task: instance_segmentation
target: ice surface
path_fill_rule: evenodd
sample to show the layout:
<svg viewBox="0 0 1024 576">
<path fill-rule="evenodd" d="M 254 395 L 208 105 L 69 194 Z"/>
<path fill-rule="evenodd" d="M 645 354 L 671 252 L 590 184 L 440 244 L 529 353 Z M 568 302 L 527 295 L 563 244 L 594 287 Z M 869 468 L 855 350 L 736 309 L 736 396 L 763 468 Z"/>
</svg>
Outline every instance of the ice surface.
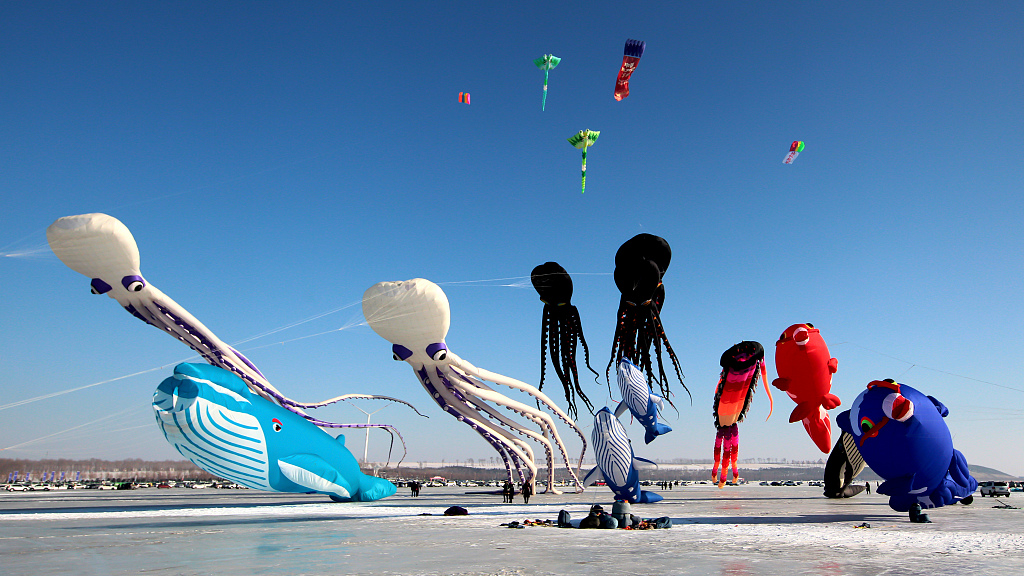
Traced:
<svg viewBox="0 0 1024 576">
<path fill-rule="evenodd" d="M 554 519 L 561 508 L 580 520 L 594 502 L 610 510 L 611 492 L 593 487 L 583 494 L 535 495 L 529 504 L 501 504 L 501 495 L 467 494 L 464 488 L 425 488 L 417 499 L 404 490 L 380 502 L 339 504 L 318 496 L 204 489 L 0 493 L 0 556 L 5 574 L 183 574 L 453 574 L 464 575 L 573 574 L 818 574 L 1024 574 L 1024 510 L 993 508 L 997 501 L 977 497 L 971 506 L 958 505 L 927 511 L 933 524 L 915 524 L 886 506 L 886 496 L 862 494 L 844 501 L 820 497 L 821 488 L 748 486 L 732 487 L 690 486 L 662 492 L 664 502 L 633 506 L 634 514 L 646 518 L 671 516 L 674 526 L 666 531 L 580 530 L 533 526 L 516 530 L 498 526 L 513 520 Z M 470 516 L 444 517 L 443 511 L 454 504 L 468 508 Z M 854 528 L 867 521 L 871 528 Z"/>
</svg>

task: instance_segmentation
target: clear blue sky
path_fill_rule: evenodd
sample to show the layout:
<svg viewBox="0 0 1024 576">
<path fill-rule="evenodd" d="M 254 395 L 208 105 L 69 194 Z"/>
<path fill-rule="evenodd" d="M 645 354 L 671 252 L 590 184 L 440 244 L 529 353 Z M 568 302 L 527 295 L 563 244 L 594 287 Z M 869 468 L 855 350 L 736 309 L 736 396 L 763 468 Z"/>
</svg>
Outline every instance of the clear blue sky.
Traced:
<svg viewBox="0 0 1024 576">
<path fill-rule="evenodd" d="M 396 405 L 373 417 L 402 429 L 413 462 L 492 457 L 489 445 L 434 406 L 406 364 L 391 361 L 390 345 L 361 323 L 360 297 L 374 282 L 424 277 L 443 285 L 452 306 L 449 348 L 479 366 L 535 384 L 539 377 L 540 304 L 527 278 L 533 266 L 553 259 L 574 274 L 575 296 L 596 369 L 605 373 L 618 299 L 611 275 L 616 247 L 640 231 L 664 236 L 674 248 L 662 321 L 682 363 L 693 404 L 676 381 L 678 412 L 665 415 L 674 432 L 636 451 L 647 458 L 710 458 L 714 435 L 711 405 L 721 352 L 739 340 L 759 340 L 769 352 L 769 377 L 774 377 L 773 342 L 792 323 L 813 322 L 840 362 L 832 390 L 848 405 L 869 380 L 894 377 L 946 402 L 955 443 L 970 462 L 1024 475 L 1024 382 L 1021 378 L 1024 268 L 1024 113 L 1024 4 L 1017 2 L 718 2 L 383 2 L 350 5 L 322 2 L 7 2 L 0 5 L 0 275 L 0 406 L 157 368 L 141 375 L 0 410 L 0 457 L 177 457 L 158 431 L 150 409 L 152 390 L 190 350 L 90 292 L 88 279 L 68 269 L 46 248 L 44 228 L 60 216 L 101 211 L 121 219 L 137 237 L 145 277 L 242 351 L 290 397 L 311 401 L 354 391 L 406 398 L 432 417 L 427 421 Z M 780 393 L 770 421 L 761 391 L 741 432 L 740 457 L 823 458 L 799 425 L 786 423 L 793 403 Z M 644 39 L 648 46 L 622 103 L 611 94 L 626 38 Z M 584 127 L 602 131 L 588 158 L 588 192 L 579 194 L 580 154 L 565 139 Z M 540 110 L 543 75 L 531 62 L 547 52 L 563 58 L 551 75 L 546 112 Z M 327 420 L 365 421 L 352 406 L 327 410 Z M 807 147 L 791 167 L 780 163 L 793 139 Z M 371 458 L 383 459 L 387 435 L 371 436 Z M 603 381 L 584 390 L 601 403 Z M 460 90 L 472 93 L 472 106 L 457 103 Z M 349 442 L 361 454 L 362 432 Z"/>
</svg>

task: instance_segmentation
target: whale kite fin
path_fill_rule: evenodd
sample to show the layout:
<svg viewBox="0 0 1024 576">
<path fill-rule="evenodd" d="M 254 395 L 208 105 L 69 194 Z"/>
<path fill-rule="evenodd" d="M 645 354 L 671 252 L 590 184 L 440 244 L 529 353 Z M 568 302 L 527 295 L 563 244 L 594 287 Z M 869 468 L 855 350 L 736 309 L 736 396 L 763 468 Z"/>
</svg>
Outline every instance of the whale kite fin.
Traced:
<svg viewBox="0 0 1024 576">
<path fill-rule="evenodd" d="M 837 372 L 838 366 L 838 360 L 835 358 L 830 358 L 827 365 L 829 372 L 833 374 Z"/>
<path fill-rule="evenodd" d="M 624 401 L 619 403 L 614 412 L 614 416 L 617 418 L 619 417 L 628 410 L 628 407 Z"/>
<path fill-rule="evenodd" d="M 657 469 L 658 467 L 657 463 L 653 462 L 653 461 L 638 457 L 633 457 L 633 466 L 638 470 L 650 470 Z"/>
<path fill-rule="evenodd" d="M 326 461 L 318 456 L 311 454 L 295 454 L 279 459 L 278 463 L 282 474 L 290 481 L 311 491 L 330 495 L 333 499 L 347 501 L 351 499 L 356 487 L 351 485 L 338 471 Z"/>
<path fill-rule="evenodd" d="M 948 409 L 942 402 L 931 396 L 926 396 L 935 406 L 938 411 L 942 417 L 946 417 L 950 411 Z"/>
<path fill-rule="evenodd" d="M 772 381 L 772 385 L 780 390 L 785 391 L 788 389 L 790 382 L 788 378 L 777 378 Z"/>
<path fill-rule="evenodd" d="M 584 487 L 588 486 L 600 481 L 604 481 L 605 479 L 602 472 L 600 471 L 599 467 L 595 467 L 588 472 L 581 482 Z"/>
</svg>

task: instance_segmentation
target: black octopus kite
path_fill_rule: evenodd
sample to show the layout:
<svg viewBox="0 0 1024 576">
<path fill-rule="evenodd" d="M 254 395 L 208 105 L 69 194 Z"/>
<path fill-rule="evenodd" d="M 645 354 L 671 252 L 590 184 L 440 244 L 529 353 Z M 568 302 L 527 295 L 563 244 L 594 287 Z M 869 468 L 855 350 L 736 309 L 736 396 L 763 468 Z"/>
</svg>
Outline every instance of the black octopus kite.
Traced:
<svg viewBox="0 0 1024 576">
<path fill-rule="evenodd" d="M 571 278 L 564 268 L 554 262 L 548 262 L 534 268 L 531 274 L 531 280 L 544 305 L 542 321 L 541 342 L 541 377 L 538 390 L 542 389 L 544 383 L 547 352 L 549 348 L 554 369 L 563 386 L 568 405 L 567 412 L 572 419 L 576 421 L 578 412 L 574 395 L 578 395 L 593 415 L 593 405 L 581 388 L 579 382 L 576 358 L 577 345 L 582 344 L 584 350 L 586 367 L 597 377 L 598 373 L 589 366 L 589 350 L 583 334 L 578 310 L 571 302 L 573 287 Z"/>
<path fill-rule="evenodd" d="M 673 405 L 670 396 L 669 381 L 662 364 L 662 342 L 671 360 L 681 385 L 683 377 L 679 362 L 668 340 L 660 319 L 660 312 L 666 295 L 662 280 L 671 260 L 671 248 L 664 238 L 644 233 L 630 239 L 620 247 L 615 256 L 614 280 L 621 294 L 611 356 L 606 372 L 606 379 L 610 388 L 609 374 L 611 366 L 625 357 L 646 372 L 649 386 L 653 391 L 653 382 L 658 382 L 662 396 Z M 658 371 L 655 375 L 650 350 L 653 344 Z M 688 388 L 683 384 L 684 389 L 689 393 Z"/>
</svg>

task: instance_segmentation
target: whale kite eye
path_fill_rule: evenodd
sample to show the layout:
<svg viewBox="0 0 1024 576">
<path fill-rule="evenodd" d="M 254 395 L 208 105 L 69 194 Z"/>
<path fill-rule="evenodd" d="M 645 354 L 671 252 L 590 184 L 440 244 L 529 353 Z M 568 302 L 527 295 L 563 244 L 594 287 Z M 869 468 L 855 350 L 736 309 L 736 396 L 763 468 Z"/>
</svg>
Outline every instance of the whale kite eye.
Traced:
<svg viewBox="0 0 1024 576">
<path fill-rule="evenodd" d="M 273 422 L 272 427 L 275 432 L 280 432 L 283 428 L 282 423 L 276 418 L 275 418 L 271 421 Z"/>
<path fill-rule="evenodd" d="M 891 393 L 882 401 L 882 408 L 886 416 L 900 422 L 904 422 L 914 415 L 914 407 L 912 402 L 905 397 L 898 393 Z"/>
<path fill-rule="evenodd" d="M 443 343 L 435 343 L 427 346 L 426 351 L 429 356 L 435 361 L 442 361 L 446 359 L 448 351 L 446 345 Z"/>
<path fill-rule="evenodd" d="M 412 355 L 412 351 L 405 347 L 399 344 L 393 344 L 393 359 L 397 361 L 403 361 L 408 359 Z"/>
<path fill-rule="evenodd" d="M 875 425 L 873 421 L 869 417 L 865 417 L 861 419 L 860 425 L 862 432 L 866 434 L 872 430 Z"/>
<path fill-rule="evenodd" d="M 145 286 L 145 280 L 140 276 L 132 275 L 130 276 L 125 276 L 121 281 L 123 286 L 130 292 L 140 292 Z"/>
</svg>

